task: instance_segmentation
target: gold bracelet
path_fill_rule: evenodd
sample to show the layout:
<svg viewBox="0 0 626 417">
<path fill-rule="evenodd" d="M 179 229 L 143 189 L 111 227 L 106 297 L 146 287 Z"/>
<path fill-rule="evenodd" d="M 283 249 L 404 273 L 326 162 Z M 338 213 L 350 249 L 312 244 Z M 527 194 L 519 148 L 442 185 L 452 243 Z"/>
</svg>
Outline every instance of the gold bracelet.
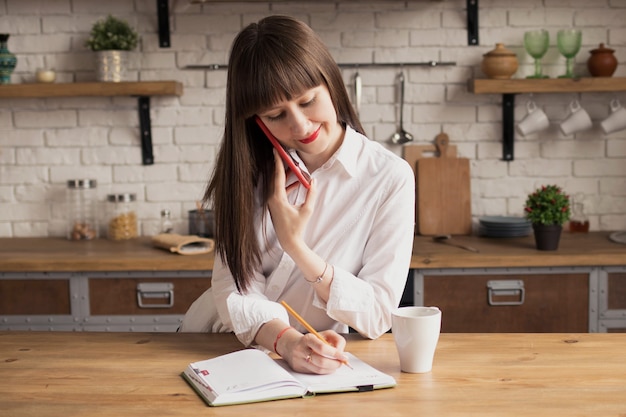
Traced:
<svg viewBox="0 0 626 417">
<path fill-rule="evenodd" d="M 326 272 L 328 267 L 328 263 L 326 261 L 324 269 L 321 275 L 320 275 L 314 280 L 308 280 L 305 278 L 304 277 L 305 281 L 306 281 L 313 284 L 317 284 L 322 282 L 324 278 L 324 276 Z"/>
</svg>

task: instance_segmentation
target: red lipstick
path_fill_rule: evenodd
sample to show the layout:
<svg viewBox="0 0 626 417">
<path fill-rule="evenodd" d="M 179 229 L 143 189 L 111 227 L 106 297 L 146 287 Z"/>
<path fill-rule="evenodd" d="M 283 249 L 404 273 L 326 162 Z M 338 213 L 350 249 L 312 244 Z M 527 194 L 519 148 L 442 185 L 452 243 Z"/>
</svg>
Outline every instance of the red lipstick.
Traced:
<svg viewBox="0 0 626 417">
<path fill-rule="evenodd" d="M 304 144 L 308 144 L 314 141 L 318 138 L 319 135 L 321 130 L 321 125 L 313 134 L 306 138 L 300 140 L 298 141 Z"/>
</svg>

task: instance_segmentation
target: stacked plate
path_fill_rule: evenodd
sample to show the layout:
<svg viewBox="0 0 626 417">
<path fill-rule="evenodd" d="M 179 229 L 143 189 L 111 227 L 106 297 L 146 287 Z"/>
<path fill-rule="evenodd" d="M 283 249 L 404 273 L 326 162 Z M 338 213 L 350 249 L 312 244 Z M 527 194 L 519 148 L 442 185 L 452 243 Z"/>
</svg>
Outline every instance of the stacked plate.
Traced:
<svg viewBox="0 0 626 417">
<path fill-rule="evenodd" d="M 486 216 L 479 219 L 479 233 L 481 236 L 492 237 L 519 237 L 528 236 L 532 230 L 530 221 L 524 218 L 520 217 L 494 216 Z"/>
</svg>

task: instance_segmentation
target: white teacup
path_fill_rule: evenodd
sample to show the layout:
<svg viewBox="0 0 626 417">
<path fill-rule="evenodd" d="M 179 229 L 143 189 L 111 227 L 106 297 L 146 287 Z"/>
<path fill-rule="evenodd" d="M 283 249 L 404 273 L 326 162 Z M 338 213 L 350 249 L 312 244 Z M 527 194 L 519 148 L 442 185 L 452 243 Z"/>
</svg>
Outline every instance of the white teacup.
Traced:
<svg viewBox="0 0 626 417">
<path fill-rule="evenodd" d="M 626 129 L 626 108 L 622 107 L 618 99 L 613 99 L 610 104 L 611 114 L 605 119 L 600 123 L 601 127 L 605 134 L 608 134 L 625 129 Z"/>
<path fill-rule="evenodd" d="M 593 124 L 591 119 L 586 110 L 582 108 L 577 100 L 573 100 L 570 104 L 570 113 L 560 124 L 560 129 L 562 134 L 568 136 L 591 128 Z"/>
<path fill-rule="evenodd" d="M 413 306 L 411 307 L 401 307 L 392 312 L 392 331 L 399 356 L 401 371 L 411 373 L 425 373 L 431 371 L 435 352 L 439 337 L 441 325 L 441 311 L 436 307 L 429 307 Z"/>
<path fill-rule="evenodd" d="M 517 128 L 520 133 L 525 136 L 535 133 L 548 128 L 550 123 L 548 117 L 542 109 L 538 108 L 534 101 L 530 100 L 526 105 L 528 114 L 518 123 Z"/>
</svg>

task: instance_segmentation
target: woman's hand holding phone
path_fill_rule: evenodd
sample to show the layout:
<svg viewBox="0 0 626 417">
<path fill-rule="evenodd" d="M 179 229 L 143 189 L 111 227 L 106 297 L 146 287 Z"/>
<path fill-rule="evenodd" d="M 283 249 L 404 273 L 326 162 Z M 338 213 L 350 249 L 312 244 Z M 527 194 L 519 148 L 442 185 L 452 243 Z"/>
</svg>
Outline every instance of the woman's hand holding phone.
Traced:
<svg viewBox="0 0 626 417">
<path fill-rule="evenodd" d="M 310 189 L 310 176 L 305 172 L 301 170 L 296 161 L 292 158 L 278 141 L 272 134 L 262 121 L 257 115 L 255 118 L 256 122 L 270 141 L 282 159 L 287 165 L 291 171 L 295 174 L 297 178 L 300 182 L 306 189 Z"/>
</svg>

